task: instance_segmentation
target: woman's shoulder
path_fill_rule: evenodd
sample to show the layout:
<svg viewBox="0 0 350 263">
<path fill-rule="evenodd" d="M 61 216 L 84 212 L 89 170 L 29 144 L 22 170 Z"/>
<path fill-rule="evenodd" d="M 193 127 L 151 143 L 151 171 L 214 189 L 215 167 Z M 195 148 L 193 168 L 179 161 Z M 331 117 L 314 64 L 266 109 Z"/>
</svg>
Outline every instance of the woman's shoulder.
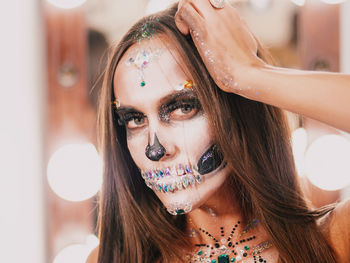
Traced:
<svg viewBox="0 0 350 263">
<path fill-rule="evenodd" d="M 334 210 L 325 217 L 323 221 L 325 223 L 321 224 L 321 228 L 322 227 L 327 239 L 334 250 L 336 254 L 337 258 L 339 262 L 350 262 L 350 203 L 350 199 L 337 204 Z"/>
<path fill-rule="evenodd" d="M 92 251 L 89 255 L 87 259 L 86 263 L 97 263 L 98 261 L 98 253 L 99 247 L 97 246 L 96 248 L 92 250 Z"/>
</svg>

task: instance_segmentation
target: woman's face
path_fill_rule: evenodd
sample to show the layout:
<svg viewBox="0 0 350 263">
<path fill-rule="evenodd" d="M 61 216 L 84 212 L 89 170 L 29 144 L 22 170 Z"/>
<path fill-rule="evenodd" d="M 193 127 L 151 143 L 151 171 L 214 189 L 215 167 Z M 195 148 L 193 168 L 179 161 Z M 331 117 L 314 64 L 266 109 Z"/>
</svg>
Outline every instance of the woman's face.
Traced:
<svg viewBox="0 0 350 263">
<path fill-rule="evenodd" d="M 134 161 L 139 168 L 146 185 L 153 189 L 170 213 L 175 214 L 187 213 L 205 203 L 210 197 L 223 183 L 227 175 L 224 161 L 213 140 L 212 130 L 204 113 L 196 94 L 192 88 L 194 84 L 189 76 L 186 76 L 180 63 L 179 56 L 164 38 L 153 38 L 149 40 L 143 40 L 129 48 L 123 56 L 116 69 L 114 80 L 114 93 L 117 99 L 117 113 L 119 117 L 119 125 L 126 125 L 128 149 Z"/>
</svg>

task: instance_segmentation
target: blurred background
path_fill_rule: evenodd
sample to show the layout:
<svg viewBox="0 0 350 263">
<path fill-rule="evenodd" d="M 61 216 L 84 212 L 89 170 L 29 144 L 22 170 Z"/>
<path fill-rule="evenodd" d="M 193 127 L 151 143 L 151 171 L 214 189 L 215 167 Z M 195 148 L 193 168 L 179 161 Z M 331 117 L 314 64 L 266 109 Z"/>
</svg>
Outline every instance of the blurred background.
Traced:
<svg viewBox="0 0 350 263">
<path fill-rule="evenodd" d="M 140 17 L 167 7 L 173 0 L 11 0 L 3 3 L 0 11 L 1 49 L 0 140 L 0 185 L 1 215 L 0 224 L 2 228 L 0 240 L 1 262 L 60 263 L 83 263 L 91 250 L 98 245 L 96 229 L 98 193 L 102 182 L 101 161 L 96 149 L 96 105 L 108 48 L 117 42 L 130 26 Z M 350 73 L 350 0 L 240 0 L 233 2 L 252 30 L 269 49 L 280 66 L 312 70 Z M 303 116 L 290 115 L 293 130 L 293 148 L 297 167 L 307 195 L 315 207 L 346 199 L 350 196 L 350 138 L 349 134 Z"/>
</svg>

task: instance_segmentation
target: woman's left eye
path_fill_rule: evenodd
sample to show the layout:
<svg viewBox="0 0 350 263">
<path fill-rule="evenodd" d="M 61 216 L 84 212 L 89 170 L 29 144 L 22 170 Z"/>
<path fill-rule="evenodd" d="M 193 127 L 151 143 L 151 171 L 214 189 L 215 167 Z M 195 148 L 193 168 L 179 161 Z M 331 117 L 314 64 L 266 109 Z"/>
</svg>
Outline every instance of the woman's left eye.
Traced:
<svg viewBox="0 0 350 263">
<path fill-rule="evenodd" d="M 170 119 L 177 120 L 188 119 L 192 117 L 198 113 L 199 109 L 199 107 L 192 103 L 180 103 L 182 104 L 175 105 L 171 108 L 170 113 Z"/>
</svg>

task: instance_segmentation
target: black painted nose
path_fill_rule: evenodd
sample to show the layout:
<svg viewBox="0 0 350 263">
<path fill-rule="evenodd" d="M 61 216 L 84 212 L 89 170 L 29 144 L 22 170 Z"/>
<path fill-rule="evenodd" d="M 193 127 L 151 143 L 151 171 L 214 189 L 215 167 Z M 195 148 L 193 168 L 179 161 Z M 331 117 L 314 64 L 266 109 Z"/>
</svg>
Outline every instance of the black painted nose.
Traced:
<svg viewBox="0 0 350 263">
<path fill-rule="evenodd" d="M 146 146 L 145 153 L 147 157 L 148 158 L 153 161 L 158 161 L 165 155 L 166 151 L 166 150 L 161 144 L 156 134 L 155 135 L 154 142 L 152 146 L 149 145 L 149 144 Z"/>
</svg>

